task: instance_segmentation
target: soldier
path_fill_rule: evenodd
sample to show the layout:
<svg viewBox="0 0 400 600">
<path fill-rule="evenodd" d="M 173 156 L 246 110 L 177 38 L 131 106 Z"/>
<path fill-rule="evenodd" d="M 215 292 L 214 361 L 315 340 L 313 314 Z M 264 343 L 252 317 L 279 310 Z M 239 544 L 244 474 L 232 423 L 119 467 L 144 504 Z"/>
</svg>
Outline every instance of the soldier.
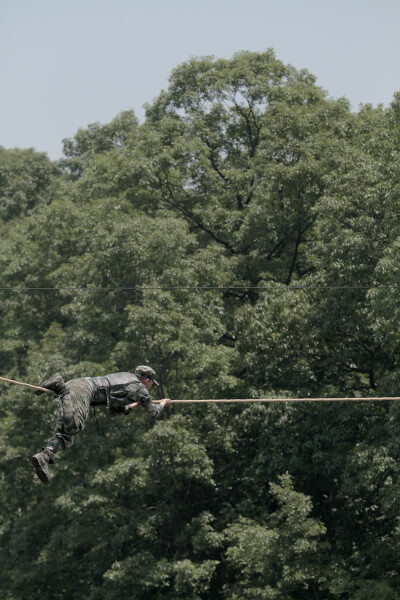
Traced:
<svg viewBox="0 0 400 600">
<path fill-rule="evenodd" d="M 155 379 L 155 372 L 150 366 L 142 365 L 136 368 L 134 373 L 124 372 L 98 377 L 85 377 L 64 382 L 62 377 L 58 372 L 40 386 L 53 391 L 59 396 L 60 403 L 57 424 L 54 436 L 48 442 L 43 451 L 34 455 L 31 460 L 37 475 L 42 482 L 48 484 L 51 478 L 48 464 L 54 464 L 54 453 L 64 450 L 72 445 L 75 437 L 84 427 L 89 414 L 90 407 L 103 404 L 107 406 L 111 414 L 127 414 L 133 407 L 133 403 L 138 403 L 150 414 L 157 418 L 170 403 L 170 399 L 162 399 L 158 405 L 153 402 L 149 392 L 153 384 L 159 385 Z M 34 394 L 41 395 L 43 391 L 37 390 Z"/>
</svg>

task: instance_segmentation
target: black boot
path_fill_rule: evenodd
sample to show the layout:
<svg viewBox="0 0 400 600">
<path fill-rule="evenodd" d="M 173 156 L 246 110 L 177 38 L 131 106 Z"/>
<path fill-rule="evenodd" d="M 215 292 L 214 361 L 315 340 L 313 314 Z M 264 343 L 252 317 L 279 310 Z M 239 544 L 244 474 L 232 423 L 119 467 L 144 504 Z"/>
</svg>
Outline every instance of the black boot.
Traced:
<svg viewBox="0 0 400 600">
<path fill-rule="evenodd" d="M 65 385 L 64 381 L 62 377 L 59 373 L 56 373 L 46 381 L 39 386 L 55 392 L 58 395 L 62 395 L 68 391 Z M 44 393 L 42 390 L 36 390 L 35 393 L 38 396 Z"/>
<path fill-rule="evenodd" d="M 36 470 L 36 474 L 43 483 L 48 484 L 50 481 L 51 477 L 48 465 L 54 463 L 53 458 L 54 454 L 51 448 L 47 447 L 41 452 L 36 454 L 32 457 L 31 461 Z"/>
</svg>

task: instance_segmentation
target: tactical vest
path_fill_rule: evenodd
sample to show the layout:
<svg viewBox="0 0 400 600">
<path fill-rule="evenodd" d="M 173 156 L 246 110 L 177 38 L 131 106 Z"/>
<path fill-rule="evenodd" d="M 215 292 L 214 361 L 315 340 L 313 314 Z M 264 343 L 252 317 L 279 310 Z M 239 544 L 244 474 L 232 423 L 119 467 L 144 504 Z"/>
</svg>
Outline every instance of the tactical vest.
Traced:
<svg viewBox="0 0 400 600">
<path fill-rule="evenodd" d="M 121 372 L 92 378 L 98 386 L 98 390 L 96 396 L 91 403 L 93 405 L 102 404 L 106 404 L 111 413 L 123 412 L 125 406 L 131 403 L 133 401 L 126 398 L 126 387 L 131 384 L 137 383 L 139 388 L 142 385 L 136 375 L 128 372 Z"/>
</svg>

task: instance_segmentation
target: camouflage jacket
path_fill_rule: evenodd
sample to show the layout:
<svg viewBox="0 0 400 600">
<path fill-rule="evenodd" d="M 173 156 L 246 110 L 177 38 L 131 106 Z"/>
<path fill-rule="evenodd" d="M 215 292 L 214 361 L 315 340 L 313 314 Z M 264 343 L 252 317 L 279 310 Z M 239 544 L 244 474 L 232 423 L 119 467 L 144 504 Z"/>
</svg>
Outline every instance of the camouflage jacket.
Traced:
<svg viewBox="0 0 400 600">
<path fill-rule="evenodd" d="M 158 417 L 163 411 L 164 406 L 154 403 L 148 391 L 145 387 L 133 373 L 124 372 L 111 374 L 104 376 L 92 378 L 97 387 L 97 392 L 92 402 L 93 405 L 100 404 L 106 404 L 111 414 L 126 414 L 126 406 L 137 401 L 151 416 Z"/>
</svg>

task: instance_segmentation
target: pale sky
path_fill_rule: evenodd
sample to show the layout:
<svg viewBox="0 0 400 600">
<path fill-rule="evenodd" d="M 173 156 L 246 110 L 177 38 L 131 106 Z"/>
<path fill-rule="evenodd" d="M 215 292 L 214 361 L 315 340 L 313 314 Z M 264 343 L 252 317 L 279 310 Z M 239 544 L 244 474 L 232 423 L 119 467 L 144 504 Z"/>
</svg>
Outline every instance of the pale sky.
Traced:
<svg viewBox="0 0 400 600">
<path fill-rule="evenodd" d="M 166 87 L 172 69 L 193 56 L 211 55 L 226 58 L 241 50 L 260 51 L 273 47 L 278 59 L 299 69 L 305 68 L 317 77 L 317 82 L 333 97 L 346 96 L 356 111 L 362 103 L 390 105 L 394 92 L 400 91 L 400 0 L 0 0 L 0 145 L 6 148 L 34 148 L 55 160 L 62 156 L 62 139 L 72 137 L 78 129 L 94 122 L 109 123 L 120 111 L 133 109 L 141 122 L 144 116 L 143 104 L 151 101 Z"/>
</svg>

